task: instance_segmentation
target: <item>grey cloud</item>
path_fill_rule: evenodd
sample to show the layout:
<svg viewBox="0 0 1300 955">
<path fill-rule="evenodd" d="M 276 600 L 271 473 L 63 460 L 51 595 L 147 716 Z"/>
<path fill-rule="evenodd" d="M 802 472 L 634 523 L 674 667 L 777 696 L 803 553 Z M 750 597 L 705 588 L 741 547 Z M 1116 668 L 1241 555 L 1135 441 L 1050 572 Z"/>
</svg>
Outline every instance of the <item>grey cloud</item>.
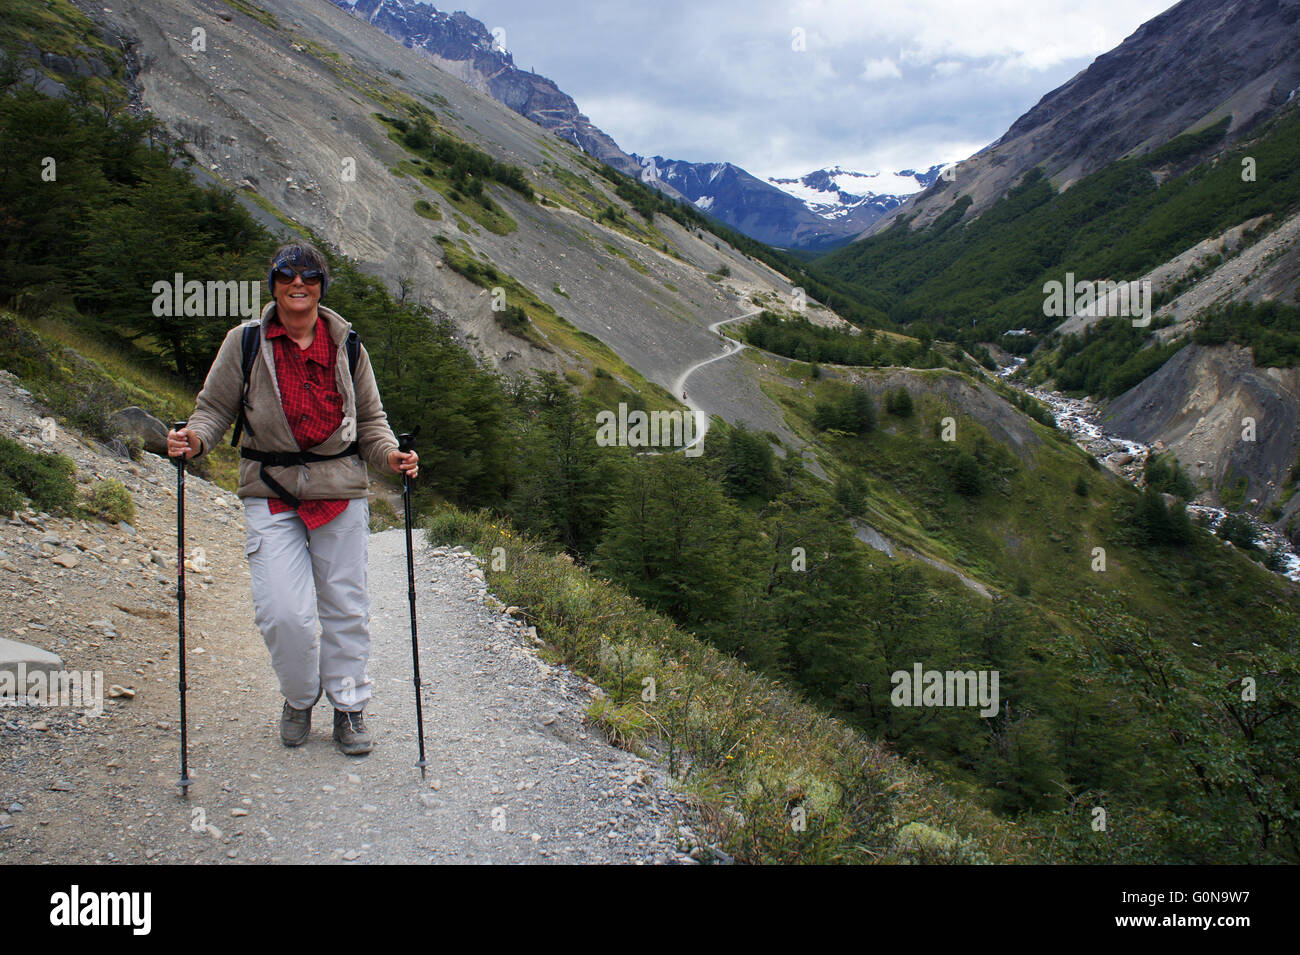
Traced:
<svg viewBox="0 0 1300 955">
<path fill-rule="evenodd" d="M 517 65 L 549 76 L 627 151 L 697 161 L 731 161 L 760 176 L 799 173 L 834 163 L 874 172 L 885 161 L 897 167 L 963 158 L 952 153 L 959 145 L 991 142 L 1040 97 L 1087 65 L 1088 58 L 1073 59 L 1043 71 L 998 70 L 996 59 L 943 55 L 943 69 L 908 54 L 895 38 L 829 47 L 835 23 L 806 22 L 807 51 L 792 51 L 789 5 L 769 0 L 715 0 L 712 4 L 674 0 L 643 5 L 608 2 L 531 3 L 526 0 L 473 0 L 468 12 L 490 27 L 503 26 Z M 902 76 L 862 79 L 865 61 L 891 61 Z M 1137 26 L 1120 18 L 1115 31 L 1125 36 Z"/>
</svg>

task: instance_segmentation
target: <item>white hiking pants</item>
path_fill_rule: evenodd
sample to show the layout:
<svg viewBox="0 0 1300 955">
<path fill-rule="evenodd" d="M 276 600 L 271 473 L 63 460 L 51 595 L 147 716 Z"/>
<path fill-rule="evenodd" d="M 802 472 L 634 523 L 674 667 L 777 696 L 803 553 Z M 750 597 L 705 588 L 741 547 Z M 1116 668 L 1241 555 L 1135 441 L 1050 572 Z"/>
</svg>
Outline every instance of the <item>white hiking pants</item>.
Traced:
<svg viewBox="0 0 1300 955">
<path fill-rule="evenodd" d="M 370 649 L 367 573 L 369 526 L 368 499 L 351 499 L 345 511 L 316 530 L 309 530 L 295 511 L 271 514 L 267 498 L 244 499 L 247 532 L 246 553 L 249 561 L 256 622 L 267 646 L 284 698 L 298 709 L 312 708 L 322 689 L 336 710 L 361 711 L 371 697 L 372 685 L 365 670 Z"/>
</svg>

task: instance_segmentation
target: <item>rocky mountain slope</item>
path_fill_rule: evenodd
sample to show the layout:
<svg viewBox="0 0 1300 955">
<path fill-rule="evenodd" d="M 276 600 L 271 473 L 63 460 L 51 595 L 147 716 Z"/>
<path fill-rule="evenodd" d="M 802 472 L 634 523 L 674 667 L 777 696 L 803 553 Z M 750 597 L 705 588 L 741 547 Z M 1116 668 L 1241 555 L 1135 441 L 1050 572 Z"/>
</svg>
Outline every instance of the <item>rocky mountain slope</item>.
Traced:
<svg viewBox="0 0 1300 955">
<path fill-rule="evenodd" d="M 1040 100 L 996 142 L 960 164 L 954 181 L 938 180 L 930 188 L 873 224 L 864 234 L 874 234 L 892 225 L 900 216 L 911 217 L 913 229 L 930 224 L 963 195 L 974 200 L 964 216 L 977 217 L 1031 169 L 1040 166 L 1058 188 L 1064 188 L 1120 157 L 1147 153 L 1181 133 L 1208 126 L 1230 115 L 1229 138 L 1237 139 L 1291 100 L 1300 83 L 1300 2 L 1296 0 L 1185 0 L 1144 24 L 1118 47 L 1097 58 L 1087 69 Z"/>
<path fill-rule="evenodd" d="M 415 0 L 332 0 L 337 6 L 374 25 L 409 48 L 428 54 L 439 67 L 571 143 L 597 159 L 631 175 L 637 172 L 637 162 L 622 151 L 615 142 L 580 112 L 575 102 L 547 77 L 515 67 L 512 55 L 482 23 L 463 12 L 447 13 Z"/>
<path fill-rule="evenodd" d="M 511 373 L 568 368 L 590 375 L 594 360 L 591 342 L 561 328 L 549 336 L 519 337 L 497 323 L 491 291 L 448 268 L 445 243 L 509 276 L 575 328 L 608 346 L 636 372 L 665 389 L 702 353 L 717 346 L 707 326 L 745 311 L 754 293 L 790 301 L 792 282 L 707 233 L 684 227 L 664 215 L 646 224 L 596 171 L 593 160 L 492 98 L 344 10 L 311 0 L 267 0 L 260 6 L 211 0 L 130 0 L 111 9 L 80 0 L 81 9 L 129 51 L 138 68 L 130 78 L 141 108 L 156 116 L 209 174 L 292 225 L 315 232 L 374 274 L 453 320 L 469 347 L 491 364 Z M 447 133 L 523 170 L 543 201 L 529 202 L 515 191 L 489 183 L 486 193 L 505 215 L 487 229 L 445 193 L 418 180 L 410 151 L 394 141 L 376 115 L 400 115 L 409 108 L 429 110 Z M 705 375 L 692 396 L 710 406 L 740 407 L 750 426 L 788 437 L 778 410 L 751 379 Z M 197 27 L 206 31 L 205 50 L 183 41 Z"/>
<path fill-rule="evenodd" d="M 1221 496 L 1236 494 L 1251 513 L 1261 513 L 1272 505 L 1285 503 L 1276 525 L 1285 528 L 1300 508 L 1300 498 L 1286 499 L 1283 486 L 1300 453 L 1300 369 L 1257 368 L 1252 363 L 1250 350 L 1233 345 L 1208 347 L 1190 343 L 1147 379 L 1109 404 L 1103 414 L 1108 426 L 1118 433 L 1147 443 L 1161 442 L 1172 451 L 1193 478 L 1219 490 Z"/>
</svg>

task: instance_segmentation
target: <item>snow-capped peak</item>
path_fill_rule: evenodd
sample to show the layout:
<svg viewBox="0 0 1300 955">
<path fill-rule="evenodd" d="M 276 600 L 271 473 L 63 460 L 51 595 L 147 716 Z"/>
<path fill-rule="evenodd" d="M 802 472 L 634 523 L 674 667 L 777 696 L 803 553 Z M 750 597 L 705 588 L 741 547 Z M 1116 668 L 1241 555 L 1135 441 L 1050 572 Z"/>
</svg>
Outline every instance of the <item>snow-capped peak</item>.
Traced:
<svg viewBox="0 0 1300 955">
<path fill-rule="evenodd" d="M 768 177 L 768 182 L 804 203 L 809 210 L 825 218 L 838 218 L 865 204 L 872 203 L 894 206 L 906 198 L 928 187 L 941 167 L 935 166 L 923 174 L 913 170 L 867 173 L 844 169 L 838 165 L 831 168 L 819 169 L 797 178 Z"/>
</svg>

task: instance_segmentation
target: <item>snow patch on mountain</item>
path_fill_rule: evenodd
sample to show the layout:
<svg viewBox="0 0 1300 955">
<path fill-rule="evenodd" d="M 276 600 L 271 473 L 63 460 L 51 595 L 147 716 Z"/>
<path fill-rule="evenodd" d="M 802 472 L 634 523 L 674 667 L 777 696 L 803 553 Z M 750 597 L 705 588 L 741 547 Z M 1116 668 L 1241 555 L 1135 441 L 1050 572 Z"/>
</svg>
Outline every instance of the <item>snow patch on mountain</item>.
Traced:
<svg viewBox="0 0 1300 955">
<path fill-rule="evenodd" d="M 942 166 L 933 166 L 923 174 L 910 169 L 897 172 L 867 173 L 849 170 L 837 166 L 829 169 L 819 169 L 798 178 L 769 177 L 767 181 L 777 188 L 799 200 L 813 213 L 827 219 L 843 218 L 862 206 L 873 205 L 887 209 L 892 208 L 908 197 L 928 187 L 934 180 Z"/>
</svg>

